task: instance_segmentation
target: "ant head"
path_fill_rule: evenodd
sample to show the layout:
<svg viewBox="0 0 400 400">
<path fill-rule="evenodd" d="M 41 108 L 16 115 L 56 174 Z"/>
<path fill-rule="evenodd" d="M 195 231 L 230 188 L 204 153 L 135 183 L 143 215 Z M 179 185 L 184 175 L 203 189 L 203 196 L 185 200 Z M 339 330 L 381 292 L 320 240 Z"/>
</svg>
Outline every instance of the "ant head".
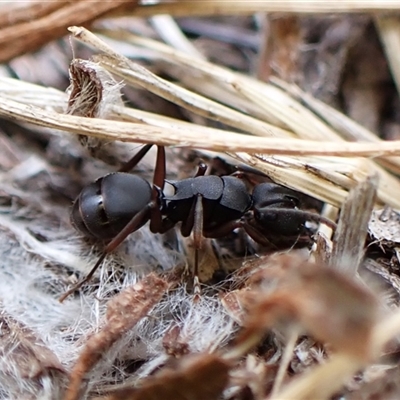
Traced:
<svg viewBox="0 0 400 400">
<path fill-rule="evenodd" d="M 262 183 L 255 186 L 253 190 L 252 196 L 254 204 L 254 208 L 257 209 L 267 207 L 294 208 L 299 205 L 299 200 L 297 197 L 295 192 L 283 186 L 273 183 Z"/>
<path fill-rule="evenodd" d="M 302 231 L 307 218 L 302 211 L 297 209 L 299 201 L 294 191 L 279 185 L 272 183 L 263 183 L 256 186 L 253 191 L 253 206 L 254 218 L 260 230 L 265 231 L 272 231 L 279 235 L 290 236 L 295 235 Z"/>
</svg>

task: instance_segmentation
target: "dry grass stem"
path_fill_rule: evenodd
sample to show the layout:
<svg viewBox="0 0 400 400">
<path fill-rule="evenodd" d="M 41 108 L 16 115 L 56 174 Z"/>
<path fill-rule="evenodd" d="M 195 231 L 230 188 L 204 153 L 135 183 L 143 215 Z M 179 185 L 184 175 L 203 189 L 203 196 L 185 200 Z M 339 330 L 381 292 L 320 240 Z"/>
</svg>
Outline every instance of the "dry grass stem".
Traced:
<svg viewBox="0 0 400 400">
<path fill-rule="evenodd" d="M 289 84 L 279 79 L 272 77 L 270 82 L 283 89 L 292 95 L 296 99 L 298 99 L 309 108 L 318 116 L 330 124 L 343 139 L 350 141 L 363 141 L 380 142 L 381 140 L 376 134 L 370 131 L 363 126 L 337 110 L 303 91 L 297 86 Z M 381 158 L 377 161 L 396 174 L 400 174 L 400 159 L 395 157 L 388 157 L 386 158 Z"/>
<path fill-rule="evenodd" d="M 299 332 L 295 327 L 289 335 L 289 337 L 285 345 L 285 347 L 274 382 L 270 397 L 273 398 L 281 391 L 282 385 L 292 358 L 296 343 L 299 338 Z"/>
<path fill-rule="evenodd" d="M 141 5 L 134 14 L 146 17 L 158 14 L 168 14 L 176 17 L 180 16 L 199 15 L 230 15 L 234 14 L 238 15 L 243 14 L 247 15 L 261 12 L 309 13 L 350 12 L 369 12 L 399 10 L 400 8 L 399 3 L 388 0 L 372 0 L 368 1 L 358 0 L 346 0 L 338 2 L 309 1 L 297 0 L 276 1 L 272 0 L 260 2 L 261 1 L 248 1 L 244 2 L 217 0 L 208 0 L 197 3 L 188 1 L 163 2 L 151 5 Z"/>
<path fill-rule="evenodd" d="M 37 125 L 110 140 L 119 140 L 125 142 L 152 143 L 168 146 L 190 147 L 223 152 L 230 152 L 243 151 L 251 153 L 297 155 L 318 155 L 344 157 L 352 156 L 363 157 L 378 157 L 390 155 L 400 155 L 400 141 L 383 142 L 378 145 L 369 143 L 342 143 L 322 142 L 294 139 L 280 139 L 248 136 L 226 131 L 220 131 L 218 137 L 209 134 L 199 137 L 189 132 L 183 132 L 171 129 L 152 127 L 139 124 L 98 119 L 94 119 L 58 114 L 51 111 L 45 111 L 40 108 L 32 106 L 26 106 L 18 102 L 7 100 L 3 98 L 0 102 L 0 115 L 9 118 L 31 123 Z M 226 142 L 229 137 L 230 142 Z"/>
<path fill-rule="evenodd" d="M 382 42 L 386 53 L 386 55 L 398 93 L 400 94 L 400 58 L 399 54 L 400 50 L 400 18 L 397 16 L 377 16 L 376 23 L 380 36 Z"/>
<path fill-rule="evenodd" d="M 321 140 L 324 136 L 336 141 L 341 141 L 340 136 L 298 103 L 276 88 L 253 80 L 247 77 L 232 73 L 221 67 L 217 67 L 199 59 L 193 68 L 192 59 L 179 52 L 168 50 L 168 46 L 158 44 L 149 40 L 140 43 L 158 51 L 187 68 L 195 69 L 211 78 L 217 86 L 229 77 L 233 97 L 245 96 L 248 103 L 256 105 L 255 116 L 261 110 L 279 120 L 282 126 L 290 126 L 300 137 Z M 101 64 L 112 72 L 119 74 L 129 83 L 138 84 L 164 97 L 201 115 L 219 120 L 253 134 L 267 136 L 289 137 L 293 134 L 244 114 L 218 104 L 210 100 L 157 77 L 144 68 L 135 64 L 116 52 L 90 32 L 82 28 L 73 27 L 69 29 L 82 41 L 106 53 L 110 58 L 100 58 Z M 225 131 L 220 131 L 203 128 L 201 138 L 206 138 L 207 146 L 199 142 L 197 134 L 186 131 L 190 126 L 177 122 L 171 126 L 175 132 L 163 130 L 170 140 L 167 144 L 161 134 L 156 138 L 142 125 L 141 130 L 146 129 L 141 138 L 132 135 L 130 139 L 116 132 L 119 126 L 115 126 L 115 139 L 138 141 L 143 142 L 143 136 L 146 136 L 145 142 L 156 142 L 160 144 L 183 145 L 218 151 L 237 151 L 258 152 L 299 155 L 316 154 L 345 156 L 350 154 L 346 148 L 369 145 L 348 143 L 339 146 L 335 152 L 335 144 L 311 143 L 306 141 L 298 142 L 294 140 L 280 142 L 274 147 L 261 140 L 245 137 Z M 336 177 L 332 177 L 331 167 L 322 172 L 318 165 L 314 171 L 322 177 L 325 187 L 316 194 L 318 198 L 332 202 L 337 206 L 344 200 L 344 196 L 339 194 L 325 194 L 328 185 L 324 180 L 329 179 L 335 184 L 349 189 L 354 185 L 349 178 L 336 173 Z M 399 185 L 397 181 L 380 169 L 381 186 L 377 197 L 396 207 L 396 202 L 388 191 Z M 371 145 L 374 153 L 351 150 L 351 156 L 376 155 L 378 147 Z M 396 148 L 395 143 L 380 142 L 381 147 L 390 147 L 391 154 L 395 154 Z M 294 176 L 288 180 L 290 186 L 302 191 L 305 186 L 294 183 Z M 139 126 L 131 125 L 130 132 L 139 132 Z M 276 173 L 274 177 L 278 182 L 287 183 Z M 294 144 L 302 146 L 290 152 Z M 306 187 L 306 192 L 315 195 L 315 188 L 310 192 Z M 178 137 L 178 124 L 183 128 Z M 338 191 L 330 184 L 330 191 Z M 156 135 L 157 128 L 150 128 Z M 83 123 L 81 133 L 91 135 L 83 131 Z M 309 161 L 306 169 L 311 169 Z M 317 189 L 321 185 L 313 183 Z M 218 143 L 216 136 L 223 141 Z M 214 113 L 208 112 L 211 107 Z M 368 168 L 376 168 L 371 164 Z M 357 170 L 352 172 L 357 176 Z M 334 168 L 338 170 L 337 163 Z M 130 37 L 134 41 L 136 37 Z M 349 165 L 348 159 L 345 165 Z M 210 136 L 205 135 L 208 131 Z M 277 102 L 278 97 L 281 101 Z"/>
<path fill-rule="evenodd" d="M 0 59 L 1 62 L 7 61 L 28 51 L 32 51 L 37 49 L 44 44 L 65 35 L 66 28 L 73 23 L 88 24 L 97 18 L 111 11 L 115 11 L 122 6 L 126 9 L 127 5 L 127 0 L 117 0 L 112 2 L 79 0 L 72 3 L 66 2 L 58 2 L 56 7 L 49 7 L 45 9 L 48 13 L 37 12 L 38 18 L 25 21 L 17 17 L 16 24 L 3 27 L 0 31 L 0 46 L 1 44 Z M 130 11 L 134 9 L 137 3 L 137 0 L 133 0 L 129 2 Z M 29 12 L 29 8 L 25 11 Z"/>
<path fill-rule="evenodd" d="M 169 15 L 154 15 L 151 19 L 151 23 L 154 28 L 164 42 L 169 44 L 173 47 L 178 49 L 197 58 L 202 59 L 207 59 L 191 42 L 183 33 L 179 27 L 174 19 Z"/>
<path fill-rule="evenodd" d="M 365 251 L 365 245 L 368 229 L 368 225 L 375 202 L 378 179 L 377 175 L 367 177 L 364 182 L 360 182 L 357 186 L 351 189 L 346 200 L 342 206 L 337 228 L 334 236 L 333 245 L 333 249 L 331 257 L 331 265 L 335 268 L 340 269 L 349 276 L 355 276 L 357 272 Z"/>
<path fill-rule="evenodd" d="M 293 399 L 302 400 L 316 399 L 323 400 L 329 400 L 332 395 L 339 391 L 349 378 L 365 365 L 363 362 L 344 353 L 339 353 L 333 355 L 327 363 L 320 365 L 309 372 L 305 372 L 302 376 L 292 382 L 287 384 L 283 390 L 275 397 L 273 397 L 269 400 Z"/>
</svg>

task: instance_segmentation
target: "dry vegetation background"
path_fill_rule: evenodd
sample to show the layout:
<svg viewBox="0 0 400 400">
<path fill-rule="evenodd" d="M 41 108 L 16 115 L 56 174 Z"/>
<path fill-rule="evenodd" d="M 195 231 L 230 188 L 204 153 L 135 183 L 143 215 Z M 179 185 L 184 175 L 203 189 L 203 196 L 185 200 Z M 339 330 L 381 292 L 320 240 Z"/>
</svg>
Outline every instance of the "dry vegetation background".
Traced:
<svg viewBox="0 0 400 400">
<path fill-rule="evenodd" d="M 0 3 L 0 194 L 0 399 L 233 399 L 399 399 L 400 270 L 399 255 L 400 231 L 399 216 L 393 209 L 400 209 L 400 5 L 395 1 L 344 1 L 329 2 L 281 1 L 74 1 Z M 62 304 L 57 299 L 93 266 L 104 245 L 82 238 L 69 223 L 69 207 L 84 185 L 117 168 L 133 155 L 142 142 L 166 145 L 168 180 L 192 176 L 200 157 L 208 161 L 216 173 L 232 173 L 232 165 L 244 163 L 262 171 L 275 181 L 312 197 L 305 205 L 338 222 L 336 233 L 320 225 L 312 250 L 267 252 L 250 241 L 246 253 L 231 245 L 243 239 L 236 233 L 222 241 L 205 242 L 201 262 L 202 297 L 195 302 L 190 288 L 193 278 L 185 271 L 193 259 L 192 242 L 174 231 L 153 236 L 145 225 L 106 260 L 92 281 Z M 152 152 L 134 170 L 151 181 L 156 155 Z"/>
</svg>

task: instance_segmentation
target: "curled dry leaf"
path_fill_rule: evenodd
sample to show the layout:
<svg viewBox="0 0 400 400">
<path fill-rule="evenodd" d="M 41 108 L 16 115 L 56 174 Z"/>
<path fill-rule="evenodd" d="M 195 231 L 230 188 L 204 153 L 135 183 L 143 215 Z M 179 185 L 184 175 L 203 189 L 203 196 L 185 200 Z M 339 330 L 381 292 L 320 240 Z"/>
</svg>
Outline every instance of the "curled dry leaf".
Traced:
<svg viewBox="0 0 400 400">
<path fill-rule="evenodd" d="M 368 290 L 347 278 L 338 272 L 324 266 L 306 262 L 300 262 L 293 256 L 283 255 L 274 259 L 275 267 L 265 271 L 265 278 L 271 277 L 270 271 L 277 277 L 276 288 L 269 293 L 262 290 L 249 291 L 243 299 L 245 309 L 247 301 L 251 303 L 245 329 L 240 336 L 237 342 L 238 350 L 248 348 L 255 344 L 263 337 L 265 330 L 274 327 L 284 327 L 294 323 L 299 324 L 306 331 L 322 342 L 331 344 L 335 349 L 356 359 L 365 361 L 370 359 L 372 329 L 377 319 L 378 309 L 376 299 Z"/>
<path fill-rule="evenodd" d="M 110 106 L 117 107 L 123 104 L 120 90 L 122 86 L 105 70 L 96 63 L 91 61 L 75 59 L 71 62 L 69 71 L 70 79 L 69 96 L 67 110 L 67 114 L 72 115 L 90 118 L 108 118 L 110 115 Z M 86 135 L 78 135 L 79 141 L 89 152 L 91 156 L 99 159 L 111 165 L 118 164 L 120 159 L 126 157 L 125 153 L 129 151 L 117 143 L 107 141 Z"/>
<path fill-rule="evenodd" d="M 98 333 L 89 338 L 85 346 L 71 372 L 69 385 L 64 400 L 71 400 L 79 399 L 82 394 L 82 390 L 81 385 L 87 373 L 99 362 L 110 347 L 122 337 L 125 333 L 136 325 L 142 318 L 146 317 L 149 312 L 160 300 L 165 293 L 169 286 L 168 282 L 156 276 L 156 274 L 152 273 L 145 277 L 135 285 L 124 290 L 109 301 L 107 310 L 105 326 Z"/>
<path fill-rule="evenodd" d="M 210 400 L 219 399 L 221 394 L 228 382 L 228 376 L 230 365 L 219 356 L 211 354 L 199 354 L 183 357 L 174 368 L 165 367 L 160 372 L 153 376 L 146 379 L 139 389 L 127 389 L 115 392 L 102 400 L 157 400 L 161 399 L 168 400 L 202 400 L 206 399 Z"/>
<path fill-rule="evenodd" d="M 69 69 L 71 85 L 69 89 L 70 93 L 68 103 L 67 113 L 73 115 L 83 116 L 91 118 L 97 116 L 99 105 L 103 97 L 103 86 L 102 81 L 98 73 L 99 67 L 95 68 L 96 64 L 84 60 L 74 59 L 71 64 Z"/>
<path fill-rule="evenodd" d="M 111 74 L 102 68 L 95 62 L 78 59 L 74 59 L 71 64 L 69 69 L 70 77 L 69 97 L 68 104 L 67 113 L 71 115 L 82 116 L 90 118 L 107 118 L 110 112 L 106 109 L 111 105 L 116 106 L 122 106 L 123 104 L 121 97 L 121 84 L 114 79 Z"/>
</svg>

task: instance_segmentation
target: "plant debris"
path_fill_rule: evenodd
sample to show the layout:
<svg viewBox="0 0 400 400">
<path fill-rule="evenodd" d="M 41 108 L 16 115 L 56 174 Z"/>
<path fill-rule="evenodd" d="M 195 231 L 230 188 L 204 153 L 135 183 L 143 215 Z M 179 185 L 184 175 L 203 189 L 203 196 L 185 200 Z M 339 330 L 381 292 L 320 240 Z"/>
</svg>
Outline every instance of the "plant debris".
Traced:
<svg viewBox="0 0 400 400">
<path fill-rule="evenodd" d="M 6 399 L 203 399 L 353 399 L 398 398 L 400 311 L 400 156 L 399 45 L 400 19 L 395 14 L 400 8 L 395 2 L 260 2 L 212 0 L 205 2 L 166 1 L 80 2 L 6 4 L 0 7 L 0 60 L 5 63 L 0 69 L 0 397 Z M 311 234 L 305 242 L 300 233 L 289 249 L 260 245 L 242 229 L 232 229 L 222 238 L 183 238 L 178 229 L 154 235 L 146 224 L 132 234 L 114 251 L 106 256 L 91 280 L 62 303 L 57 299 L 92 269 L 107 244 L 84 238 L 72 228 L 69 215 L 72 202 L 86 185 L 126 164 L 144 143 L 166 146 L 167 180 L 164 190 L 170 196 L 173 181 L 193 177 L 200 160 L 210 165 L 207 174 L 242 178 L 250 194 L 256 184 L 273 182 L 295 191 L 291 202 L 313 217 L 301 227 Z M 157 153 L 153 148 L 132 171 L 151 183 Z M 193 279 L 194 244 L 201 240 L 197 276 Z"/>
</svg>

